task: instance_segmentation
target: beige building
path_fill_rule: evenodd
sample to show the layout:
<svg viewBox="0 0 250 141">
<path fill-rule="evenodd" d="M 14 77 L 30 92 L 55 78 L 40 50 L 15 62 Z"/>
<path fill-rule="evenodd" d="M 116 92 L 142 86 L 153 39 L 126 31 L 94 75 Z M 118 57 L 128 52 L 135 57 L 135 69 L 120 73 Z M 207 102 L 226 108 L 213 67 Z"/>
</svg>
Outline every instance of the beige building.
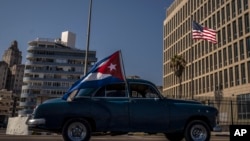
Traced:
<svg viewBox="0 0 250 141">
<path fill-rule="evenodd" d="M 221 118 L 230 121 L 232 118 L 228 120 L 228 118 L 236 113 L 235 120 L 250 119 L 250 110 L 249 106 L 250 100 L 250 21 L 250 0 L 196 0 L 175 0 L 167 10 L 166 17 L 164 21 L 163 39 L 164 43 L 163 50 L 163 93 L 168 97 L 175 97 L 178 95 L 179 83 L 178 79 L 174 74 L 170 67 L 170 63 L 171 59 L 175 54 L 182 55 L 187 62 L 187 65 L 182 76 L 182 98 L 186 99 L 215 100 L 215 105 L 219 100 L 235 100 L 236 102 L 232 110 L 224 110 L 230 107 L 224 107 L 222 110 L 222 105 L 220 106 Z M 211 28 L 217 30 L 217 45 L 204 40 L 192 40 L 192 21 L 195 21 L 205 27 Z"/>
<path fill-rule="evenodd" d="M 188 0 L 175 0 L 167 10 L 164 22 L 163 41 L 164 41 L 163 52 L 163 93 L 168 97 L 175 97 L 178 95 L 179 83 L 177 78 L 174 74 L 170 67 L 171 58 L 176 54 L 182 55 L 187 62 L 187 65 L 182 76 L 182 98 L 189 99 L 216 99 L 214 95 L 221 94 L 223 98 L 219 97 L 221 99 L 231 99 L 235 100 L 239 103 L 237 110 L 237 118 L 242 119 L 246 118 L 250 120 L 250 108 L 245 104 L 239 104 L 242 103 L 250 103 L 250 31 L 250 4 L 249 0 L 204 0 L 200 1 Z M 205 27 L 211 28 L 217 30 L 217 45 L 204 40 L 192 40 L 192 21 L 195 21 Z"/>
<path fill-rule="evenodd" d="M 164 57 L 163 61 L 164 71 L 164 83 L 163 90 L 165 95 L 171 96 L 178 92 L 178 88 L 179 84 L 176 77 L 170 67 L 170 59 L 176 54 L 182 54 L 188 63 L 182 78 L 183 90 L 182 96 L 187 98 L 200 95 L 213 96 L 216 86 L 222 85 L 223 92 L 224 96 L 230 97 L 233 96 L 250 93 L 250 89 L 248 88 L 250 85 L 250 21 L 249 14 L 250 16 L 249 2 L 248 0 L 238 1 L 234 0 L 230 1 L 222 0 L 217 1 L 211 0 L 204 0 L 195 2 L 191 0 L 175 0 L 173 4 L 167 9 L 167 16 L 164 22 L 164 46 L 163 51 Z M 215 29 L 217 32 L 217 45 L 204 40 L 192 40 L 192 22 L 193 20 L 204 26 Z M 194 87 L 193 92 L 191 85 L 193 80 Z M 192 71 L 192 65 L 193 63 L 193 74 Z"/>
</svg>

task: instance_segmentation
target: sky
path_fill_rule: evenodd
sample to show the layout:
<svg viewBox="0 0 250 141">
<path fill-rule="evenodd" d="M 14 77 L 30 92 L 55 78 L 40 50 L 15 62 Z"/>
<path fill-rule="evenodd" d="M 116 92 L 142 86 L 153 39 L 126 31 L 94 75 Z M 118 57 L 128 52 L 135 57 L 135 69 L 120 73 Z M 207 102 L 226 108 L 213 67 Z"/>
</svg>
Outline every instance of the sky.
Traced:
<svg viewBox="0 0 250 141">
<path fill-rule="evenodd" d="M 93 0 L 92 5 L 92 18 L 91 23 L 89 49 L 95 51 L 96 51 L 96 57 L 100 60 L 110 55 L 116 51 L 121 49 L 125 70 L 126 76 L 137 75 L 158 85 L 162 85 L 163 77 L 163 22 L 166 17 L 166 10 L 174 0 Z M 49 38 L 53 39 L 60 38 L 63 31 L 70 31 L 76 34 L 76 48 L 84 50 L 86 49 L 88 23 L 89 7 L 90 0 L 1 0 L 0 5 L 0 51 L 1 61 L 4 51 L 8 49 L 13 41 L 17 39 L 19 51 L 22 51 L 22 63 L 26 63 L 27 47 L 29 42 L 37 38 Z"/>
</svg>

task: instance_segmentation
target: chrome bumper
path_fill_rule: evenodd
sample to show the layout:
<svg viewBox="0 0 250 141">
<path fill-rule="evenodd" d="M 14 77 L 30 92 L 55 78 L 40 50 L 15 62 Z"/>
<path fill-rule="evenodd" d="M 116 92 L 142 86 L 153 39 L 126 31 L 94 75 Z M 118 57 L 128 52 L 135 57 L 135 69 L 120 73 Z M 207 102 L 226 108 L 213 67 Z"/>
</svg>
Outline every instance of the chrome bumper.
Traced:
<svg viewBox="0 0 250 141">
<path fill-rule="evenodd" d="M 26 124 L 30 127 L 34 127 L 38 125 L 44 125 L 46 121 L 44 118 L 35 119 L 31 117 L 29 117 L 26 122 Z"/>
<path fill-rule="evenodd" d="M 221 132 L 222 130 L 221 126 L 220 125 L 216 125 L 213 129 L 214 132 Z"/>
</svg>

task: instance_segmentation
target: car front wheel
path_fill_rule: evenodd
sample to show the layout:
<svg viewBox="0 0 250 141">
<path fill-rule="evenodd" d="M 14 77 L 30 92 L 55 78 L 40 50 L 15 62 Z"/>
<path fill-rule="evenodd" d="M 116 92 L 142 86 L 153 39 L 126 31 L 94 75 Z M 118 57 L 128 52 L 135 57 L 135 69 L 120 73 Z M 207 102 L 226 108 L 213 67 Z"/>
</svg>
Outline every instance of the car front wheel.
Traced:
<svg viewBox="0 0 250 141">
<path fill-rule="evenodd" d="M 185 130 L 185 137 L 186 141 L 209 141 L 210 139 L 211 134 L 208 126 L 204 121 L 198 120 L 193 120 L 195 121 L 191 121 L 187 126 Z"/>
<path fill-rule="evenodd" d="M 82 119 L 72 119 L 68 121 L 67 121 L 64 126 L 62 131 L 62 135 L 65 141 L 89 141 L 91 134 L 91 129 L 89 124 L 86 120 Z"/>
</svg>

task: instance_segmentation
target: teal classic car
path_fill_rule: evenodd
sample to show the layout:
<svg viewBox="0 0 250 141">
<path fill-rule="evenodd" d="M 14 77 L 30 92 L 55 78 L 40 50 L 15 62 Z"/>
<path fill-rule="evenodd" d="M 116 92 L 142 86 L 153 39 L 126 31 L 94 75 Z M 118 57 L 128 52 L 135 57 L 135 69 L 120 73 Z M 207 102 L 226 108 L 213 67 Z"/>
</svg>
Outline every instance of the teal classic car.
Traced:
<svg viewBox="0 0 250 141">
<path fill-rule="evenodd" d="M 51 132 L 61 133 L 65 141 L 86 141 L 90 140 L 92 133 L 98 132 L 99 133 L 105 132 L 116 133 L 141 132 L 150 133 L 164 133 L 167 139 L 175 141 L 182 140 L 184 137 L 186 141 L 208 141 L 210 138 L 211 132 L 216 126 L 216 121 L 218 112 L 216 108 L 204 105 L 196 101 L 191 101 L 171 99 L 163 97 L 159 92 L 156 86 L 152 83 L 148 81 L 140 79 L 127 79 L 126 83 L 113 83 L 97 88 L 93 87 L 80 89 L 71 93 L 67 100 L 64 100 L 60 98 L 48 100 L 43 103 L 36 108 L 33 113 L 25 123 L 33 130 L 45 130 Z"/>
</svg>

